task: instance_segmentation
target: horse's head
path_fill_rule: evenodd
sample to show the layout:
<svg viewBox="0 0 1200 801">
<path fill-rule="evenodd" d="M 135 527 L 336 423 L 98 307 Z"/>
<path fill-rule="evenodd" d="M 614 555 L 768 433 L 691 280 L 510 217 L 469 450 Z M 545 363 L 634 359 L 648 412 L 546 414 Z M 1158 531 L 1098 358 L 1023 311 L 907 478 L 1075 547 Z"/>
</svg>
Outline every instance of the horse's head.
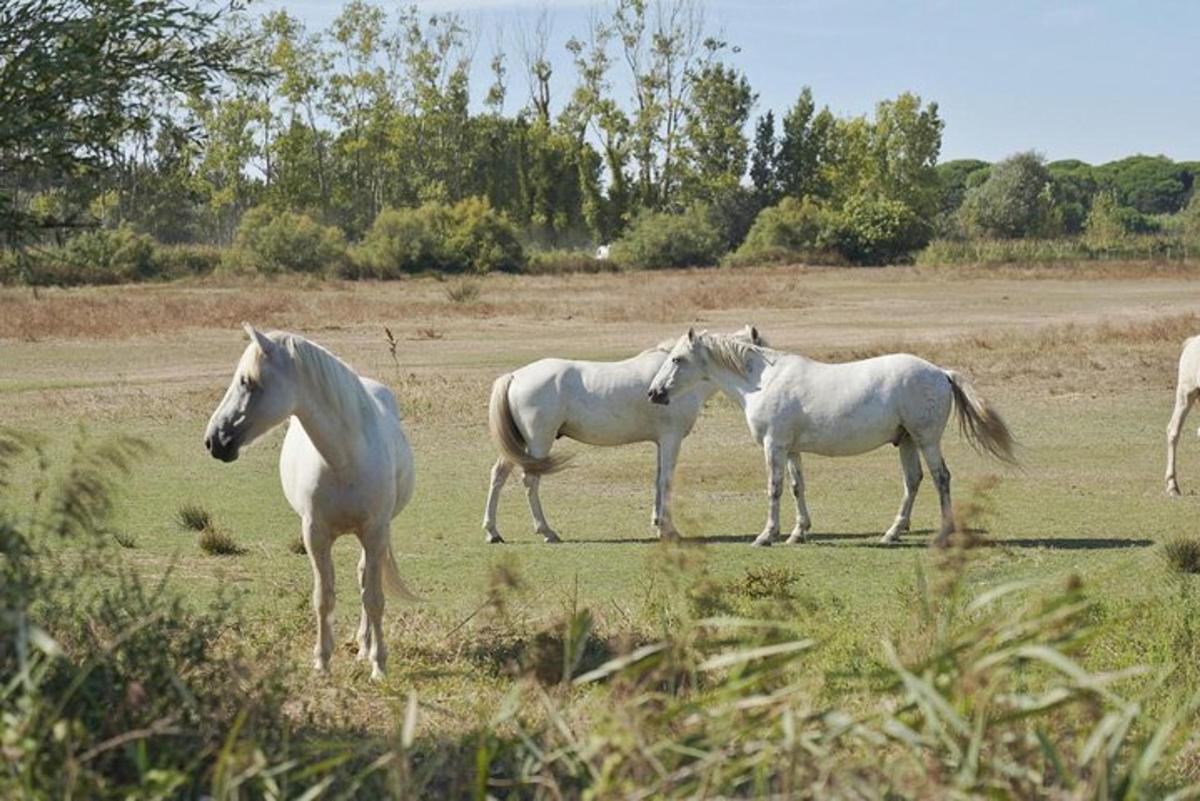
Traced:
<svg viewBox="0 0 1200 801">
<path fill-rule="evenodd" d="M 673 347 L 652 381 L 648 391 L 648 396 L 651 402 L 662 405 L 669 404 L 671 395 L 684 393 L 708 377 L 707 351 L 704 343 L 705 333 L 698 334 L 690 327 L 688 332 L 679 339 Z"/>
<path fill-rule="evenodd" d="M 728 340 L 757 349 L 768 346 L 755 326 L 748 324 L 731 335 L 713 337 L 705 332 L 696 333 L 692 328 L 676 342 L 648 388 L 648 396 L 651 402 L 666 406 L 673 395 L 686 393 L 701 382 L 711 380 L 714 361 L 729 365 Z"/>
<path fill-rule="evenodd" d="M 241 447 L 249 445 L 291 415 L 295 407 L 295 367 L 287 348 L 256 330 L 248 324 L 243 324 L 250 341 L 238 364 L 229 387 L 207 425 L 204 442 L 206 448 L 214 458 L 230 463 L 237 458 Z"/>
</svg>

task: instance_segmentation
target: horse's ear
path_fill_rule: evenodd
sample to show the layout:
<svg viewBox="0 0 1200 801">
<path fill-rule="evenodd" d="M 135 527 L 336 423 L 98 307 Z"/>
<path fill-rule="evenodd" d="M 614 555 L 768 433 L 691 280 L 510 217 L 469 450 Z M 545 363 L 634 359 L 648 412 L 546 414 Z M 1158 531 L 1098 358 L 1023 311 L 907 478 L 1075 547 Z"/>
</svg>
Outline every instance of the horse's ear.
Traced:
<svg viewBox="0 0 1200 801">
<path fill-rule="evenodd" d="M 250 340 L 257 344 L 261 351 L 269 358 L 272 354 L 275 346 L 272 341 L 248 323 L 244 322 L 243 327 Z"/>
<path fill-rule="evenodd" d="M 687 335 L 689 342 L 693 342 L 695 339 L 695 334 L 694 327 L 689 327 Z"/>
<path fill-rule="evenodd" d="M 752 344 L 758 346 L 762 346 L 762 340 L 758 330 L 756 326 L 750 325 L 750 337 Z"/>
</svg>

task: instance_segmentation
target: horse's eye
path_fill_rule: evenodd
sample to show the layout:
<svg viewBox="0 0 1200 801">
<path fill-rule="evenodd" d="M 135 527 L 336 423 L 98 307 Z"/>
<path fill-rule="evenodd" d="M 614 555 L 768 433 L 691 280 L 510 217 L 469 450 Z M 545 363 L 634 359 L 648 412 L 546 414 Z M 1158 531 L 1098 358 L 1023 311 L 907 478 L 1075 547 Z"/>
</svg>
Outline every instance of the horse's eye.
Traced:
<svg viewBox="0 0 1200 801">
<path fill-rule="evenodd" d="M 681 365 L 683 362 L 683 358 L 677 356 L 672 358 L 672 362 L 676 365 Z"/>
<path fill-rule="evenodd" d="M 244 375 L 240 377 L 240 383 L 242 387 L 248 390 L 252 390 L 254 386 L 253 382 L 248 376 Z"/>
</svg>

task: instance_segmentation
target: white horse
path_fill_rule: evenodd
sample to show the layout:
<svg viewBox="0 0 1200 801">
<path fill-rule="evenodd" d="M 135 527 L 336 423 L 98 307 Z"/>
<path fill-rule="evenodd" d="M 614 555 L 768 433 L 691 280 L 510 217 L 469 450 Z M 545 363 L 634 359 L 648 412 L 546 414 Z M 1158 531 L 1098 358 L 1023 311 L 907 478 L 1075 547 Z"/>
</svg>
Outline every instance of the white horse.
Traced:
<svg viewBox="0 0 1200 801">
<path fill-rule="evenodd" d="M 939 446 L 952 406 L 956 408 L 963 433 L 976 446 L 1001 460 L 1013 462 L 1011 434 L 998 414 L 976 394 L 963 377 L 909 354 L 894 354 L 843 364 L 826 364 L 726 337 L 689 331 L 678 340 L 652 382 L 648 394 L 653 403 L 667 404 L 704 380 L 714 383 L 743 409 L 752 434 L 763 447 L 767 461 L 769 506 L 766 526 L 753 544 L 767 546 L 779 536 L 779 506 L 785 461 L 790 472 L 798 519 L 788 543 L 803 542 L 812 525 L 805 502 L 800 453 L 807 452 L 830 456 L 848 456 L 870 451 L 888 442 L 898 446 L 906 491 L 897 517 L 881 541 L 892 544 L 910 527 L 911 510 L 922 475 L 919 453 L 923 455 L 938 488 L 942 519 L 938 542 L 943 544 L 953 528 L 949 474 Z"/>
<path fill-rule="evenodd" d="M 286 419 L 291 418 L 280 456 L 280 474 L 285 497 L 302 520 L 302 535 L 314 572 L 313 601 L 317 626 L 314 668 L 326 672 L 333 647 L 334 569 L 330 550 L 334 539 L 342 533 L 354 532 L 363 548 L 358 567 L 363 610 L 358 631 L 359 658 L 370 660 L 373 678 L 383 677 L 387 653 L 383 633 L 384 586 L 402 597 L 413 598 L 399 577 L 390 540 L 390 522 L 411 499 L 414 483 L 413 457 L 392 393 L 380 383 L 359 376 L 332 353 L 298 335 L 276 332 L 265 335 L 245 324 L 251 342 L 242 354 L 227 392 L 208 423 L 203 443 L 212 456 L 228 463 L 236 459 L 241 447 L 247 446 Z"/>
<path fill-rule="evenodd" d="M 1200 394 L 1200 335 L 1186 340 L 1179 360 L 1177 384 L 1174 410 L 1167 429 L 1167 448 L 1166 491 L 1168 495 L 1176 496 L 1180 494 L 1176 474 L 1176 451 L 1183 424 L 1192 404 Z"/>
<path fill-rule="evenodd" d="M 693 392 L 681 393 L 676 403 L 668 408 L 651 406 L 645 399 L 651 380 L 665 360 L 671 343 L 667 342 L 621 362 L 601 362 L 543 359 L 504 375 L 494 381 L 489 408 L 489 430 L 501 455 L 492 468 L 483 524 L 487 543 L 503 543 L 495 521 L 499 494 L 514 466 L 521 467 L 536 532 L 548 543 L 560 543 L 560 537 L 548 524 L 539 499 L 540 476 L 561 469 L 567 458 L 549 455 L 555 439 L 564 436 L 591 445 L 612 446 L 651 441 L 657 445 L 657 466 L 652 523 L 662 540 L 679 538 L 669 510 L 674 468 L 682 441 L 689 434 L 705 402 L 716 391 L 713 385 L 696 386 Z M 730 337 L 763 345 L 756 328 L 748 325 Z"/>
</svg>

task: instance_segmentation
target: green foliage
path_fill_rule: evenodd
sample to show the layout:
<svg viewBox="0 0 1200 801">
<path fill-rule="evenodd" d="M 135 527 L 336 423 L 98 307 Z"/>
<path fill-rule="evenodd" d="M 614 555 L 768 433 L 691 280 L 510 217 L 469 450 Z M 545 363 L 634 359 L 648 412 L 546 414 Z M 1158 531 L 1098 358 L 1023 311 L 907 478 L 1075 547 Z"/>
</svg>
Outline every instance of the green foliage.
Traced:
<svg viewBox="0 0 1200 801">
<path fill-rule="evenodd" d="M 504 214 L 495 211 L 483 198 L 470 198 L 452 206 L 431 202 L 416 208 L 386 209 L 377 217 L 360 246 L 352 251 L 352 259 L 362 274 L 378 278 L 393 278 L 403 274 L 423 271 L 484 273 L 496 270 L 517 271 L 525 265 L 525 255 L 515 228 Z"/>
<path fill-rule="evenodd" d="M 861 264 L 886 264 L 907 259 L 912 252 L 925 245 L 929 237 L 927 224 L 910 208 L 899 201 L 859 196 L 850 199 L 836 216 L 833 229 L 828 235 L 830 241 L 848 261 Z"/>
<path fill-rule="evenodd" d="M 28 235 L 31 228 L 59 225 L 63 220 L 32 213 L 13 191 L 15 181 L 23 176 L 66 181 L 104 166 L 106 159 L 118 155 L 128 134 L 151 129 L 155 122 L 170 119 L 172 108 L 166 97 L 205 94 L 224 73 L 244 78 L 251 74 L 240 67 L 244 46 L 228 34 L 223 24 L 231 8 L 196 6 L 174 0 L 158 2 L 11 0 L 0 7 L 0 133 L 0 158 L 5 159 L 5 175 L 0 187 L 0 244 L 12 244 Z"/>
<path fill-rule="evenodd" d="M 1084 162 L 1076 160 L 1055 161 L 1047 165 L 1051 181 L 1051 188 L 1056 211 L 1061 221 L 1063 233 L 1076 234 L 1082 231 L 1092 202 L 1099 188 L 1094 168 Z"/>
<path fill-rule="evenodd" d="M 743 133 L 756 97 L 745 76 L 721 63 L 706 65 L 692 80 L 691 101 L 686 110 L 684 132 L 687 146 L 688 172 L 685 178 L 685 190 L 688 198 L 712 203 L 717 195 L 739 189 L 739 183 L 746 170 L 749 145 Z"/>
<path fill-rule="evenodd" d="M 748 265 L 780 261 L 803 261 L 831 248 L 833 243 L 828 238 L 836 222 L 834 214 L 824 209 L 811 199 L 799 200 L 790 196 L 759 213 L 745 240 L 728 261 L 735 265 Z"/>
<path fill-rule="evenodd" d="M 1126 236 L 1131 232 L 1127 227 L 1126 217 L 1118 203 L 1115 192 L 1101 192 L 1094 200 L 1085 222 L 1085 240 L 1089 247 L 1100 250 L 1110 249 L 1119 246 Z"/>
<path fill-rule="evenodd" d="M 712 223 L 707 206 L 695 205 L 683 213 L 644 212 L 637 217 L 622 237 L 612 245 L 612 256 L 619 264 L 644 269 L 652 269 L 710 265 L 716 263 L 721 254 L 720 233 Z"/>
<path fill-rule="evenodd" d="M 939 163 L 935 169 L 939 185 L 940 201 L 940 214 L 947 218 L 956 213 L 965 199 L 967 192 L 983 183 L 987 179 L 991 166 L 988 162 L 972 159 L 962 159 Z"/>
<path fill-rule="evenodd" d="M 1122 205 L 1131 207 L 1144 214 L 1172 214 L 1183 208 L 1193 187 L 1195 176 L 1184 167 L 1163 156 L 1154 157 L 1139 155 L 1105 164 L 1094 169 L 1094 175 L 1100 184 L 1115 191 L 1118 199 Z"/>
<path fill-rule="evenodd" d="M 9 252 L 0 257 L 0 281 L 7 283 L 25 283 L 37 286 L 55 285 L 70 286 L 85 284 L 116 284 L 156 278 L 165 275 L 155 243 L 146 235 L 136 233 L 131 226 L 124 225 L 114 229 L 96 229 L 77 234 L 63 245 L 30 249 L 23 252 Z"/>
<path fill-rule="evenodd" d="M 968 264 L 992 265 L 1011 264 L 1030 264 L 1103 260 L 1116 261 L 1183 261 L 1200 256 L 1200 241 L 1177 235 L 1128 235 L 1106 248 L 1098 249 L 1090 246 L 1083 237 L 1067 238 L 980 239 L 935 239 L 918 253 L 916 261 L 919 265 Z"/>
<path fill-rule="evenodd" d="M 238 227 L 235 242 L 235 257 L 243 264 L 263 273 L 292 272 L 322 272 L 336 266 L 344 259 L 346 251 L 345 236 L 335 227 L 320 224 L 307 215 L 288 211 L 277 211 L 264 205 L 249 210 L 244 214 Z"/>
<path fill-rule="evenodd" d="M 993 166 L 985 182 L 967 192 L 960 211 L 960 218 L 964 228 L 969 235 L 980 238 L 1017 238 L 1029 236 L 1045 236 L 1055 233 L 1059 226 L 1054 210 L 1049 173 L 1041 156 L 1031 151 L 1015 155 Z"/>
</svg>

